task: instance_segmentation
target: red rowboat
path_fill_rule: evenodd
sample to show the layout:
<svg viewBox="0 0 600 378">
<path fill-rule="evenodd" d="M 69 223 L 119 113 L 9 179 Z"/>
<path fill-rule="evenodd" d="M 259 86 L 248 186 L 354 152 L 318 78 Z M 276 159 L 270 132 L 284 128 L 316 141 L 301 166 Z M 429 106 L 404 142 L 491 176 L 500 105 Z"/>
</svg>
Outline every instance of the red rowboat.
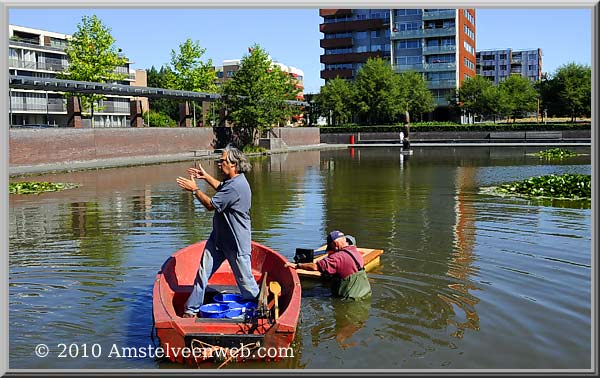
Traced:
<svg viewBox="0 0 600 378">
<path fill-rule="evenodd" d="M 153 309 L 154 325 L 165 357 L 174 362 L 183 363 L 198 363 L 205 360 L 222 360 L 226 361 L 252 359 L 277 360 L 285 357 L 285 349 L 289 348 L 294 337 L 299 315 L 301 299 L 301 287 L 299 278 L 295 270 L 283 267 L 287 260 L 276 251 L 252 241 L 252 272 L 261 289 L 258 311 L 240 319 L 218 318 L 181 318 L 184 304 L 191 292 L 206 241 L 202 241 L 181 249 L 168 258 L 156 276 L 153 291 Z M 204 303 L 210 303 L 214 294 L 239 292 L 229 264 L 226 260 L 209 281 Z M 281 293 L 275 302 L 274 293 L 268 293 L 271 280 L 280 284 Z M 274 315 L 278 308 L 278 317 Z"/>
</svg>

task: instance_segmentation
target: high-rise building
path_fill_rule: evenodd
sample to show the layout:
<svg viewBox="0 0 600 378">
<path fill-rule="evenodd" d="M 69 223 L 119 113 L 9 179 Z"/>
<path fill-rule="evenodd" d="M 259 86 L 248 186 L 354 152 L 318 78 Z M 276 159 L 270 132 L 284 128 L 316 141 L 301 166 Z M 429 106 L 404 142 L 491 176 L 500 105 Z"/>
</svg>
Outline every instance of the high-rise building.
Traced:
<svg viewBox="0 0 600 378">
<path fill-rule="evenodd" d="M 448 105 L 464 78 L 476 76 L 476 42 L 475 9 L 321 9 L 320 14 L 324 21 L 319 28 L 324 35 L 320 43 L 325 52 L 321 57 L 322 68 L 321 77 L 326 80 L 336 77 L 353 79 L 361 65 L 370 57 L 378 56 L 389 61 L 396 73 L 411 70 L 421 73 L 433 95 L 438 106 L 445 109 L 436 109 L 439 118 L 445 118 Z"/>
<path fill-rule="evenodd" d="M 9 74 L 43 78 L 55 78 L 58 73 L 66 70 L 69 63 L 65 52 L 69 35 L 48 31 L 13 25 L 9 25 Z M 66 100 L 63 93 L 37 90 L 10 89 L 10 126 L 29 125 L 42 125 L 66 127 L 68 122 Z M 99 101 L 101 109 L 94 114 L 94 127 L 128 127 L 127 119 L 130 115 L 130 103 L 131 97 L 123 96 L 106 96 L 105 100 Z M 117 67 L 116 71 L 126 75 L 124 80 L 114 83 L 129 85 L 147 85 L 136 81 L 136 71 L 129 68 L 132 62 L 128 61 L 124 66 Z M 84 127 L 89 127 L 91 123 L 89 119 L 83 121 Z"/>
<path fill-rule="evenodd" d="M 512 74 L 519 74 L 534 82 L 541 80 L 542 70 L 542 51 L 540 48 L 527 50 L 513 50 L 509 48 L 507 49 L 494 49 L 477 51 L 477 74 L 490 80 L 496 84 L 505 79 Z"/>
<path fill-rule="evenodd" d="M 369 58 L 380 57 L 389 61 L 391 52 L 390 30 L 390 9 L 320 9 L 319 13 L 324 22 L 320 26 L 320 30 L 323 35 L 319 45 L 325 50 L 319 59 L 322 64 L 321 78 L 328 80 L 337 77 L 348 79 L 353 79 L 360 68 Z"/>
</svg>

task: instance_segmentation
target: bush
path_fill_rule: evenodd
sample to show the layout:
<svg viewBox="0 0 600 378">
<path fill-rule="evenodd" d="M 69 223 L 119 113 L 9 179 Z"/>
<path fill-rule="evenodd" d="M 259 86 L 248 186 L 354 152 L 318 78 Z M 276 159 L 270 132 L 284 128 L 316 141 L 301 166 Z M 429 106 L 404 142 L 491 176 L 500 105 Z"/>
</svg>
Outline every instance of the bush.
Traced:
<svg viewBox="0 0 600 378">
<path fill-rule="evenodd" d="M 496 123 L 468 124 L 460 124 L 449 122 L 425 122 L 423 123 L 415 123 L 410 125 L 410 132 L 445 131 L 528 131 L 575 130 L 588 130 L 592 127 L 590 122 L 582 123 L 514 123 L 506 124 Z M 357 132 L 402 132 L 404 127 L 401 123 L 396 125 L 383 125 L 371 126 L 349 125 L 334 127 L 319 127 L 322 134 L 332 133 Z"/>
<path fill-rule="evenodd" d="M 267 152 L 267 149 L 266 149 L 262 147 L 250 145 L 247 145 L 243 147 L 242 151 L 244 154 L 257 153 L 262 153 Z"/>
<path fill-rule="evenodd" d="M 167 115 L 161 112 L 156 112 L 151 110 L 149 116 L 149 121 L 148 118 L 148 111 L 143 113 L 144 122 L 149 123 L 150 127 L 177 127 L 177 122 L 172 119 Z"/>
<path fill-rule="evenodd" d="M 9 183 L 9 193 L 14 194 L 39 194 L 43 192 L 52 191 L 57 191 L 74 188 L 79 185 L 68 183 L 62 183 L 40 182 L 17 182 L 15 183 Z"/>
</svg>

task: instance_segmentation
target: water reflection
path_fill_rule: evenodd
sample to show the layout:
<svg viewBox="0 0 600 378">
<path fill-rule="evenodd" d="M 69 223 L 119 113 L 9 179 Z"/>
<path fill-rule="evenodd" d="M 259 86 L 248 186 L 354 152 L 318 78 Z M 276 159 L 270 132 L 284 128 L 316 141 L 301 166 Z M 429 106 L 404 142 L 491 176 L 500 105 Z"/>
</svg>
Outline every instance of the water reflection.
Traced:
<svg viewBox="0 0 600 378">
<path fill-rule="evenodd" d="M 589 156 L 551 163 L 528 155 L 529 148 L 413 148 L 413 155 L 402 154 L 399 148 L 359 148 L 279 154 L 252 159 L 253 169 L 247 176 L 253 191 L 253 238 L 292 259 L 296 247 L 319 247 L 328 231 L 336 227 L 356 237 L 360 246 L 384 249 L 380 265 L 368 275 L 374 292 L 369 302 L 343 303 L 331 297 L 327 286 L 303 284 L 302 317 L 294 343 L 295 357 L 274 364 L 256 363 L 227 366 L 234 368 L 570 368 L 590 365 L 591 210 L 577 202 L 559 206 L 522 199 L 480 195 L 478 188 L 547 173 L 591 173 Z M 186 245 L 209 237 L 212 214 L 174 183 L 176 177 L 185 173 L 191 162 L 44 175 L 35 180 L 80 183 L 76 189 L 33 196 L 10 195 L 9 246 L 10 368 L 133 368 L 172 368 L 180 366 L 144 359 L 32 359 L 32 348 L 40 342 L 97 342 L 108 348 L 115 342 L 121 347 L 147 346 L 151 341 L 151 292 L 155 274 L 169 255 Z M 202 162 L 209 173 L 216 174 L 216 165 Z"/>
</svg>

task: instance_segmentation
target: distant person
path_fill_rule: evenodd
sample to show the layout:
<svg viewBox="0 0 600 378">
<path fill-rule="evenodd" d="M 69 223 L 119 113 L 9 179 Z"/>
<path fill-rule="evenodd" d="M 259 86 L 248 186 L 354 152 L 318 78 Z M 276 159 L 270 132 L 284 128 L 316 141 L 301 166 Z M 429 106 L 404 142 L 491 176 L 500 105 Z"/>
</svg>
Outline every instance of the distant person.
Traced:
<svg viewBox="0 0 600 378">
<path fill-rule="evenodd" d="M 229 146 L 223 150 L 221 157 L 218 161 L 218 166 L 225 179 L 221 182 L 209 175 L 202 167 L 187 169 L 191 178 L 177 177 L 177 183 L 182 189 L 193 192 L 208 211 L 215 211 L 213 218 L 213 229 L 207 241 L 202 256 L 197 276 L 194 283 L 193 290 L 185 304 L 183 317 L 196 317 L 203 302 L 208 280 L 221 265 L 227 259 L 233 271 L 237 284 L 244 299 L 256 300 L 260 291 L 251 271 L 251 221 L 250 217 L 251 197 L 251 190 L 244 173 L 250 171 L 250 165 L 242 152 L 235 147 Z M 200 190 L 195 182 L 195 178 L 205 180 L 216 192 L 212 198 Z"/>
<path fill-rule="evenodd" d="M 364 261 L 362 256 L 355 245 L 350 245 L 348 241 L 354 239 L 346 236 L 341 232 L 336 230 L 330 233 L 327 237 L 327 257 L 316 262 L 302 263 L 286 263 L 286 267 L 315 271 L 331 276 L 332 280 L 332 284 L 331 288 L 333 295 L 341 298 L 357 300 L 371 295 L 371 287 L 364 269 Z"/>
</svg>

